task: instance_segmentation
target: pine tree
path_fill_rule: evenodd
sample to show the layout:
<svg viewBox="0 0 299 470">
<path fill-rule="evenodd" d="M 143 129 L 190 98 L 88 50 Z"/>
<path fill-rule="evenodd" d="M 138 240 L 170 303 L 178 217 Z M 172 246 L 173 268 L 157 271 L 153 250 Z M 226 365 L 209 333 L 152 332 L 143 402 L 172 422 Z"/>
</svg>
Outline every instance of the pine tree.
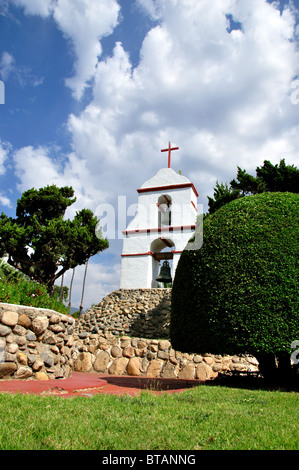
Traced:
<svg viewBox="0 0 299 470">
<path fill-rule="evenodd" d="M 46 285 L 49 293 L 53 294 L 55 281 L 64 274 L 67 270 L 72 269 L 79 265 L 85 264 L 90 257 L 108 248 L 109 244 L 107 239 L 97 237 L 96 230 L 99 220 L 89 209 L 83 209 L 76 213 L 72 221 L 64 218 L 66 209 L 75 202 L 74 191 L 72 187 L 65 187 L 59 188 L 53 185 L 38 190 L 33 189 L 26 191 L 18 201 L 16 211 L 16 218 L 7 217 L 3 212 L 0 218 L 0 256 L 8 255 L 8 263 L 39 283 Z"/>
</svg>

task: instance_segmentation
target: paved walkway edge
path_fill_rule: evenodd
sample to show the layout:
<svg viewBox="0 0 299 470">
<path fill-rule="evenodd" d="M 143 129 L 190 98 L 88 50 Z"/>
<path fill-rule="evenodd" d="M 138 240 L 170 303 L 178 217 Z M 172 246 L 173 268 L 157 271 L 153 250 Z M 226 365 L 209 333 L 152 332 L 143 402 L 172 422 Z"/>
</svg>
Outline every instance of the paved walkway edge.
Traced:
<svg viewBox="0 0 299 470">
<path fill-rule="evenodd" d="M 204 382 L 196 380 L 170 379 L 123 376 L 117 376 L 95 373 L 89 373 L 73 372 L 71 377 L 60 379 L 52 379 L 43 381 L 39 380 L 0 380 L 0 393 L 10 393 L 31 394 L 47 396 L 61 396 L 65 397 L 86 396 L 92 396 L 96 394 L 105 394 L 128 395 L 133 396 L 137 395 L 143 390 L 147 390 L 153 393 L 159 394 L 164 393 L 174 393 L 181 392 L 191 387 L 197 386 Z"/>
</svg>

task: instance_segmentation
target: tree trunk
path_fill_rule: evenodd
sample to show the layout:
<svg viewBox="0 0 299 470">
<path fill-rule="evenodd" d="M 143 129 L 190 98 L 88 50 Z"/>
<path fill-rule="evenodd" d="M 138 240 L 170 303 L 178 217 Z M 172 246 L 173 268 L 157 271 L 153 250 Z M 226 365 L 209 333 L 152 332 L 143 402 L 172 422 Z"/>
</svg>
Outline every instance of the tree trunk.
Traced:
<svg viewBox="0 0 299 470">
<path fill-rule="evenodd" d="M 290 355 L 287 353 L 280 353 L 277 355 L 278 363 L 278 378 L 280 382 L 286 383 L 290 382 L 294 379 L 295 375 L 295 368 L 292 368 Z"/>
<path fill-rule="evenodd" d="M 75 272 L 75 268 L 73 268 L 73 271 L 70 285 L 69 298 L 69 302 L 68 306 L 70 310 L 71 307 L 71 301 L 72 291 L 73 283 Z"/>
<path fill-rule="evenodd" d="M 50 281 L 52 282 L 47 283 L 47 291 L 50 297 L 54 297 L 54 285 L 55 285 L 54 281 Z"/>
<path fill-rule="evenodd" d="M 83 280 L 82 293 L 80 309 L 80 315 L 82 314 L 83 308 L 83 301 L 85 290 L 86 274 L 87 276 L 88 261 L 90 260 L 87 260 L 85 267 L 84 279 Z"/>
<path fill-rule="evenodd" d="M 63 291 L 64 277 L 64 273 L 62 276 L 60 289 L 60 293 L 59 297 L 62 302 L 63 300 Z"/>
<path fill-rule="evenodd" d="M 266 380 L 272 381 L 276 379 L 277 373 L 277 368 L 276 363 L 275 356 L 276 355 L 272 354 L 260 353 L 262 354 L 256 354 L 256 357 L 259 363 L 259 369 L 262 374 Z"/>
<path fill-rule="evenodd" d="M 63 276 L 65 272 L 69 269 L 69 266 L 65 266 L 56 274 L 51 277 L 47 282 L 46 284 L 48 293 L 52 298 L 54 294 L 54 289 L 55 283 L 59 277 Z M 40 283 L 44 284 L 46 283 L 42 282 Z"/>
</svg>

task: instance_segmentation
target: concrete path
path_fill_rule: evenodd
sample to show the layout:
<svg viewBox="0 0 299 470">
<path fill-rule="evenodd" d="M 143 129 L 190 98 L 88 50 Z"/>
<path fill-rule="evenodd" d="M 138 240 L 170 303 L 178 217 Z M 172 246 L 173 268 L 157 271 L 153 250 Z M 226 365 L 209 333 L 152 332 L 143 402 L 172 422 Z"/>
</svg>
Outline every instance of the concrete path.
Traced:
<svg viewBox="0 0 299 470">
<path fill-rule="evenodd" d="M 90 373 L 73 372 L 71 377 L 63 379 L 53 379 L 45 381 L 33 380 L 0 380 L 0 393 L 10 393 L 33 394 L 48 396 L 60 396 L 64 397 L 87 396 L 91 397 L 96 394 L 103 394 L 126 395 L 134 396 L 139 394 L 144 389 L 156 394 L 167 393 L 178 393 L 190 388 L 197 386 L 203 383 L 198 380 L 170 379 L 156 378 L 121 376 L 113 376 L 108 374 Z"/>
</svg>

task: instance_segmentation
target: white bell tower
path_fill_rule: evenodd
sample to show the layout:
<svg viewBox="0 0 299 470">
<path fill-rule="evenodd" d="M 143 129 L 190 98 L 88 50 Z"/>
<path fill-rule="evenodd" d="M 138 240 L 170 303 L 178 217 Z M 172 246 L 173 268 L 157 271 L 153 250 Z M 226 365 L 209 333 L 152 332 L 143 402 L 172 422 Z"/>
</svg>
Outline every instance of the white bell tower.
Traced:
<svg viewBox="0 0 299 470">
<path fill-rule="evenodd" d="M 138 200 L 137 213 L 124 232 L 124 236 L 121 269 L 120 289 L 127 289 L 152 288 L 158 287 L 157 276 L 158 278 L 161 261 L 168 260 L 171 266 L 171 274 L 173 279 L 180 255 L 186 246 L 196 228 L 197 208 L 197 200 L 198 194 L 193 184 L 185 177 L 177 173 L 170 167 L 171 159 L 171 151 L 179 149 L 172 148 L 169 142 L 169 148 L 161 152 L 168 151 L 168 168 L 161 168 L 155 176 L 143 184 L 137 191 L 139 195 Z"/>
</svg>

